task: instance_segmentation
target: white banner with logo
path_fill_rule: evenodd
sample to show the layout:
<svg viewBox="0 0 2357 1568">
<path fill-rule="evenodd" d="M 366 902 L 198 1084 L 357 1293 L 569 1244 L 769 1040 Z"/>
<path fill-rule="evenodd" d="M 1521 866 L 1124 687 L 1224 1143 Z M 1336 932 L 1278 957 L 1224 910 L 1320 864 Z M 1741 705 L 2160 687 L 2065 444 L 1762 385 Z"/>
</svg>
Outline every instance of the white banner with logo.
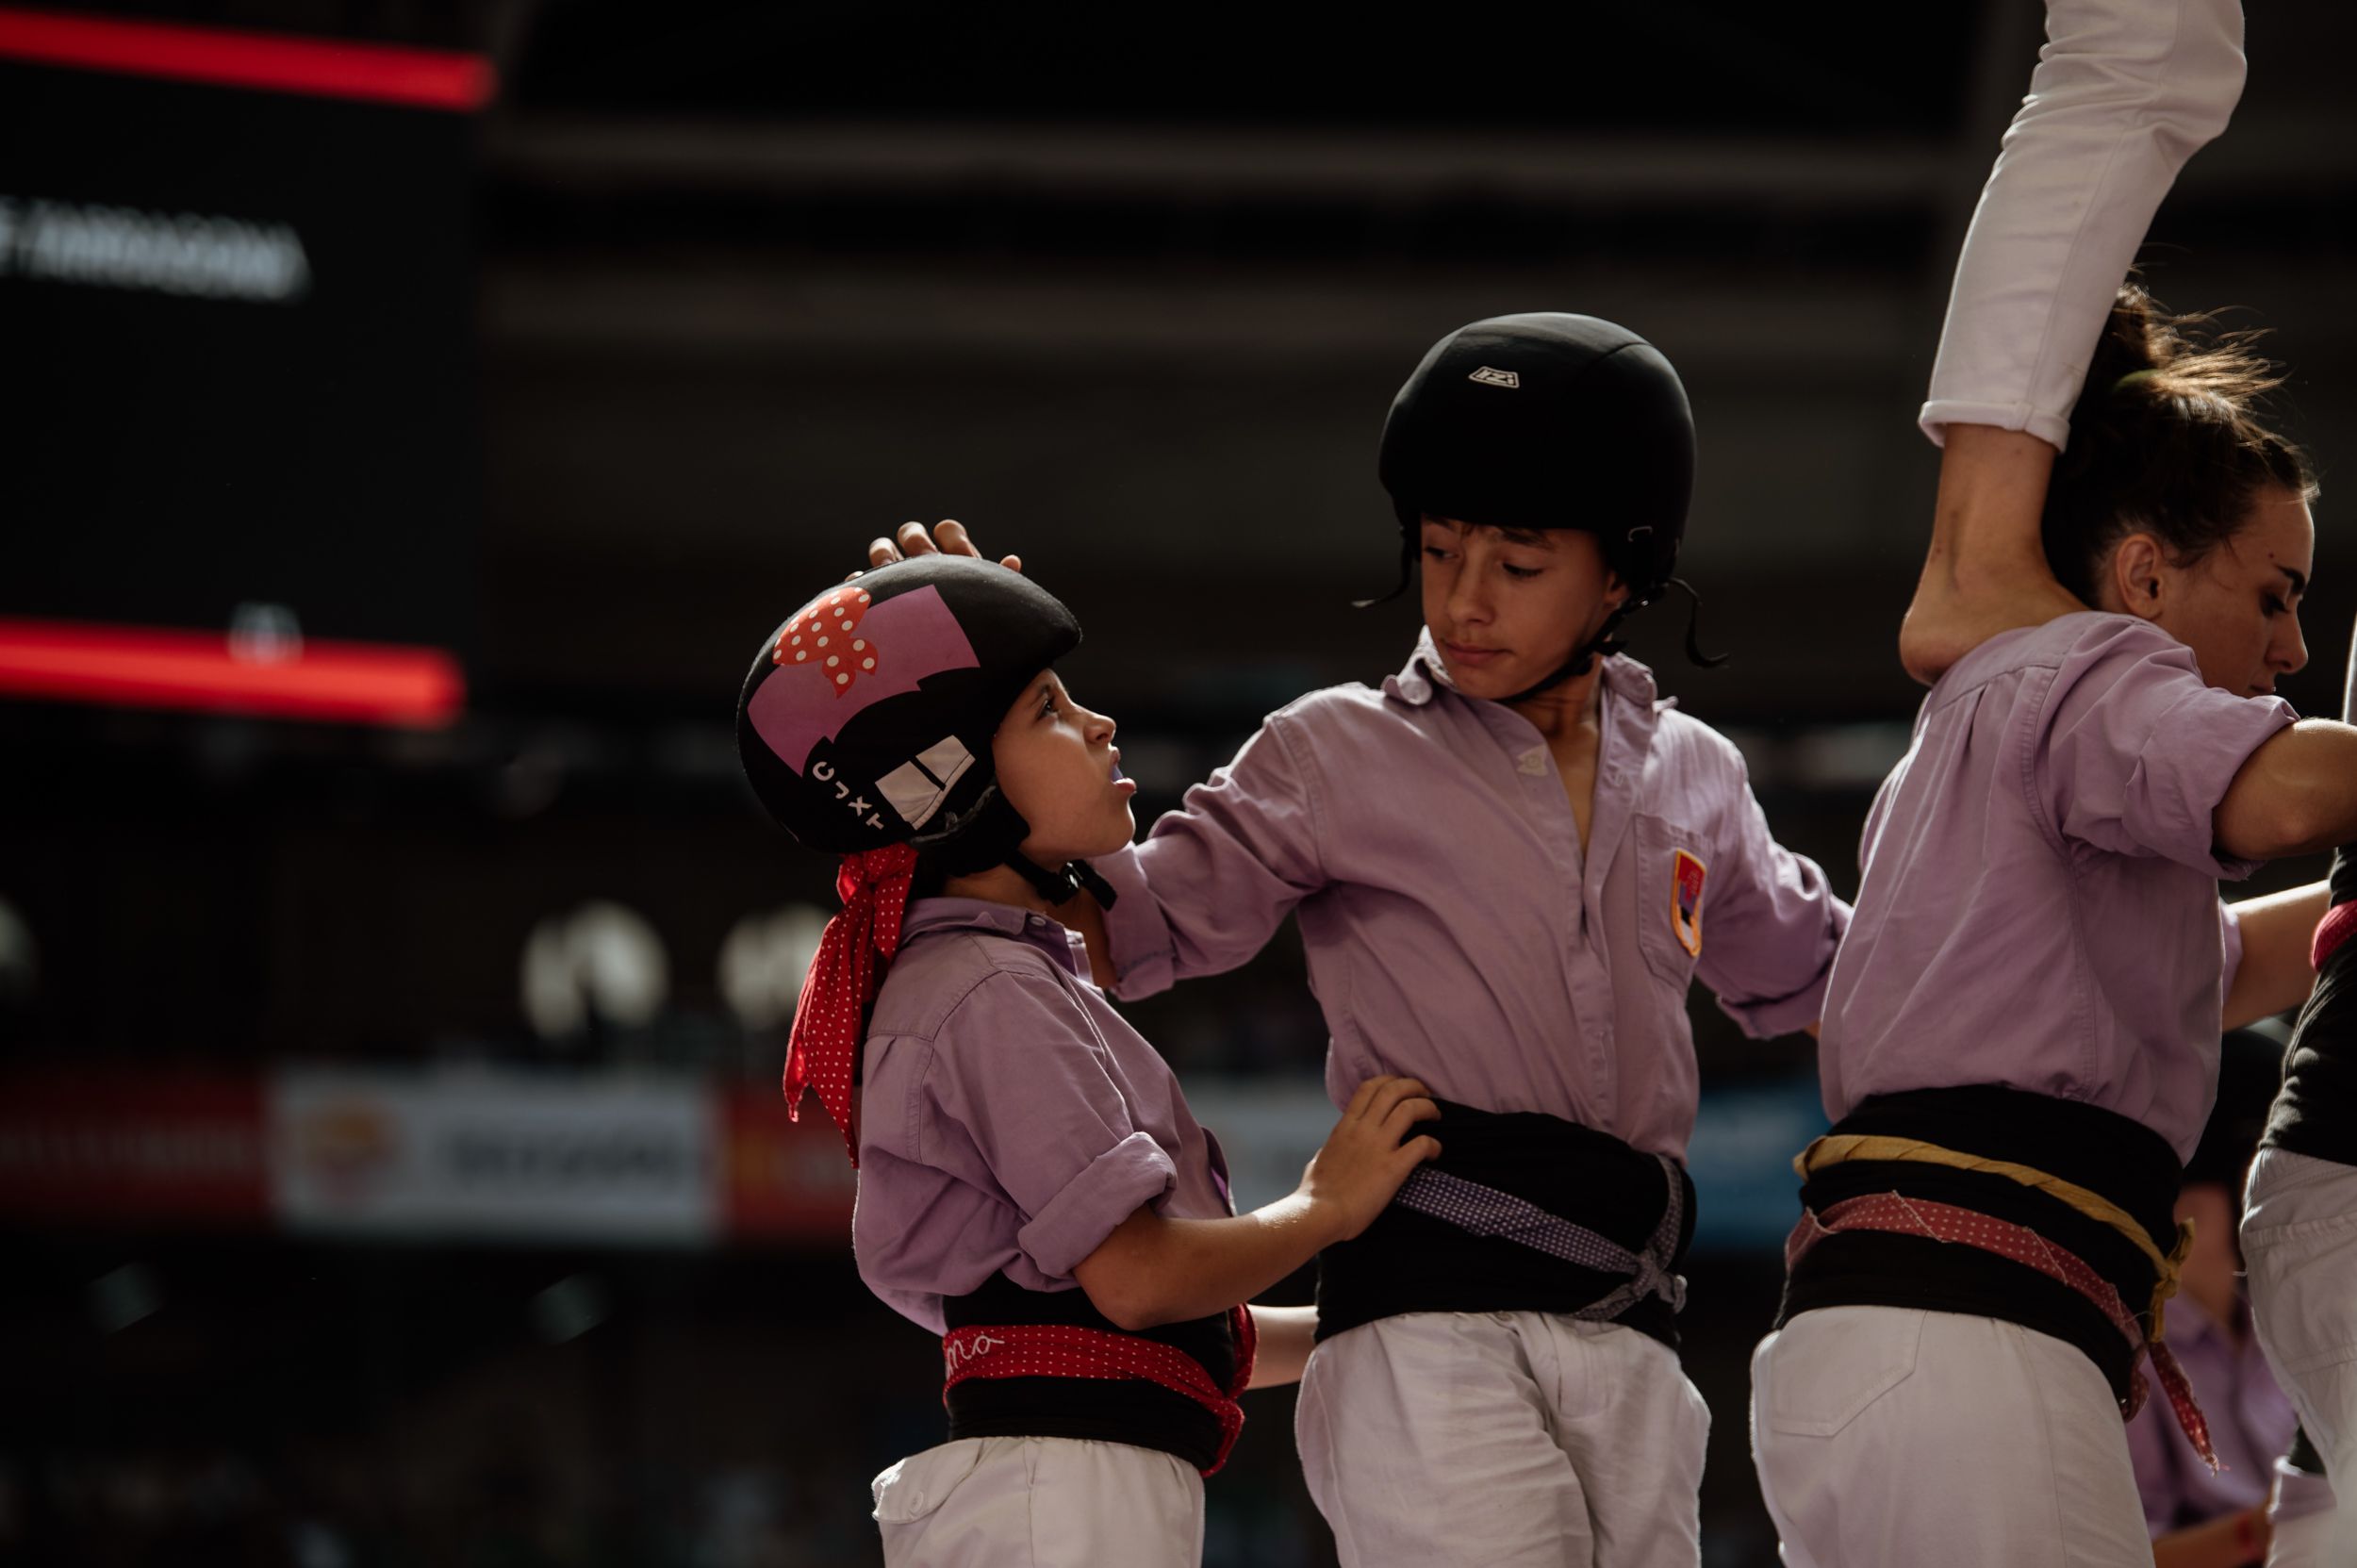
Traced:
<svg viewBox="0 0 2357 1568">
<path fill-rule="evenodd" d="M 717 1139 L 712 1096 L 701 1081 L 453 1069 L 403 1072 L 288 1069 L 274 1075 L 269 1107 L 273 1204 L 288 1228 L 324 1233 L 671 1245 L 705 1244 L 718 1230 Z"/>
</svg>

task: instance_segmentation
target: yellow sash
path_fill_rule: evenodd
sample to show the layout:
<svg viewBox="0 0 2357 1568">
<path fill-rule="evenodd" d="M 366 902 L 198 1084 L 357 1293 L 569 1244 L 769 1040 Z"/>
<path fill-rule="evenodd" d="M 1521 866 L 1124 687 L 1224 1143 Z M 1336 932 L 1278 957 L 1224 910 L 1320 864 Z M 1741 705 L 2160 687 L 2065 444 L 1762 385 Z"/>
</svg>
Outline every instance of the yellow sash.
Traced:
<svg viewBox="0 0 2357 1568">
<path fill-rule="evenodd" d="M 1815 1140 L 1794 1159 L 1793 1166 L 1804 1181 L 1821 1170 L 1852 1161 L 1923 1163 L 1996 1175 L 2044 1193 L 2118 1231 L 2137 1246 L 2155 1269 L 2156 1279 L 2150 1309 L 2150 1340 L 2163 1339 L 2163 1304 L 2177 1293 L 2182 1264 L 2192 1245 L 2194 1228 L 2190 1219 L 2180 1222 L 2173 1250 L 2164 1255 L 2134 1218 L 2098 1194 L 2032 1167 L 1962 1153 L 1920 1140 L 1887 1136 L 1827 1134 Z"/>
</svg>

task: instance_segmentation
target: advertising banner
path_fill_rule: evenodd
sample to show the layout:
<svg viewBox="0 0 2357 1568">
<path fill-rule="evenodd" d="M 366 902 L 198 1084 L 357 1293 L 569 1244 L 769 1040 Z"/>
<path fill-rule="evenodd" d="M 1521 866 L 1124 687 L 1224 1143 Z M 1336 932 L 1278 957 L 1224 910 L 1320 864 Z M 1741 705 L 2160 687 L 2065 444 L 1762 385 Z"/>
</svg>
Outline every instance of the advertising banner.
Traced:
<svg viewBox="0 0 2357 1568">
<path fill-rule="evenodd" d="M 262 1224 L 269 1216 L 261 1090 L 254 1080 L 144 1070 L 135 1075 L 86 1073 L 12 1076 L 0 1098 L 0 1213 L 13 1219 L 107 1225 Z"/>
<path fill-rule="evenodd" d="M 811 1096 L 799 1121 L 790 1121 L 781 1093 L 769 1085 L 744 1085 L 728 1092 L 724 1103 L 723 1199 L 730 1232 L 746 1238 L 799 1239 L 849 1247 L 856 1173 L 849 1162 L 843 1139 Z"/>
<path fill-rule="evenodd" d="M 701 1081 L 461 1070 L 400 1073 L 293 1069 L 272 1081 L 269 1110 L 273 1203 L 287 1228 L 307 1231 L 405 1237 L 697 1245 L 712 1239 L 717 1217 L 714 1104 Z"/>
<path fill-rule="evenodd" d="M 474 620 L 476 472 L 471 221 L 478 113 L 494 90 L 487 61 L 461 53 L 0 6 L 0 341 L 7 345 L 8 569 L 0 573 L 0 691 L 349 720 L 444 723 L 457 711 Z"/>
</svg>

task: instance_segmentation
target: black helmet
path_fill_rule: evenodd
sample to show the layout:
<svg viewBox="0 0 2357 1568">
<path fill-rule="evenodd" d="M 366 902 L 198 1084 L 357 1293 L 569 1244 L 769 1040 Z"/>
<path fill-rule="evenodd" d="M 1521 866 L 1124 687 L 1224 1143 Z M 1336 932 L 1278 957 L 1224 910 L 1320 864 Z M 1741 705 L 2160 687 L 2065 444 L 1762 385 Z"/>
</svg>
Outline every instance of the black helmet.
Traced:
<svg viewBox="0 0 2357 1568">
<path fill-rule="evenodd" d="M 1672 578 L 1691 495 L 1695 456 L 1694 426 L 1684 388 L 1667 359 L 1640 337 L 1609 322 L 1574 313 L 1538 312 L 1489 318 L 1459 328 L 1432 346 L 1393 400 L 1382 437 L 1378 470 L 1412 553 L 1419 515 L 1444 517 L 1474 524 L 1529 529 L 1577 528 L 1598 536 L 1606 561 L 1631 589 L 1630 609 L 1651 601 Z"/>
<path fill-rule="evenodd" d="M 930 553 L 883 567 L 826 591 L 800 607 L 764 642 L 742 685 L 735 722 L 740 759 L 755 793 L 771 816 L 807 848 L 847 855 L 903 842 L 935 853 L 945 872 L 962 874 L 1002 863 L 1014 865 L 1051 897 L 1064 898 L 1089 880 L 1083 868 L 1049 873 L 1015 852 L 1030 829 L 995 785 L 991 743 L 1003 717 L 1030 680 L 1080 645 L 1081 630 L 1067 607 L 1029 578 L 993 563 Z"/>
</svg>

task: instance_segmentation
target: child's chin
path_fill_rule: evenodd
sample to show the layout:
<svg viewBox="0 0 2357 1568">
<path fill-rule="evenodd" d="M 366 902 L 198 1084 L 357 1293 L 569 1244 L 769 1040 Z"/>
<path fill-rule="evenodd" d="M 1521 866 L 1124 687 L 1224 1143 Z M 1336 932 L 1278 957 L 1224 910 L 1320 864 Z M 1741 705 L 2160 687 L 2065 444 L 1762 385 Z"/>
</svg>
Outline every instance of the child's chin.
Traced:
<svg viewBox="0 0 2357 1568">
<path fill-rule="evenodd" d="M 1472 669 L 1451 665 L 1449 673 L 1456 689 L 1463 696 L 1491 700 L 1501 698 L 1522 690 L 1527 683 L 1518 681 L 1515 672 L 1496 665 Z"/>
<path fill-rule="evenodd" d="M 1036 855 L 1041 864 L 1062 865 L 1073 861 L 1091 860 L 1116 852 L 1129 845 L 1134 839 L 1136 824 L 1126 808 L 1118 827 L 1109 825 L 1102 834 L 1091 839 L 1075 843 L 1060 851 L 1049 851 L 1047 859 Z"/>
</svg>

